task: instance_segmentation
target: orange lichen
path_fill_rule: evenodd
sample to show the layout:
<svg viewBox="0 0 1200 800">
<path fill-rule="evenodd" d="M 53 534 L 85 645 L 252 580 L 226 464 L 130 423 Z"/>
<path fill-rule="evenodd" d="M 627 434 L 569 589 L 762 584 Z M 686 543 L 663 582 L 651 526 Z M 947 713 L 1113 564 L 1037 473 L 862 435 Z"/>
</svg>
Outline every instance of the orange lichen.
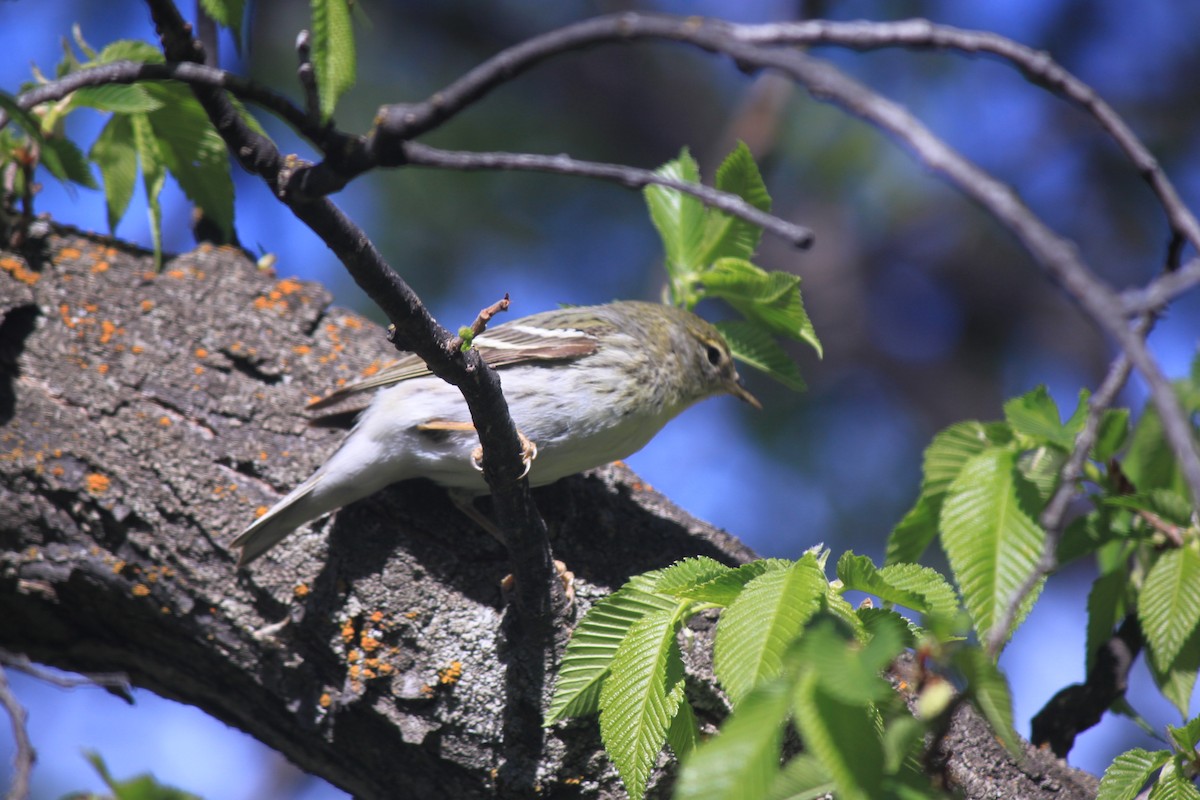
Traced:
<svg viewBox="0 0 1200 800">
<path fill-rule="evenodd" d="M 354 329 L 361 329 L 363 326 L 362 320 L 354 317 L 346 316 L 341 319 L 342 324 L 347 328 Z"/>
<path fill-rule="evenodd" d="M 6 257 L 0 260 L 0 268 L 9 273 L 14 279 L 31 286 L 37 283 L 41 276 L 40 273 L 35 272 L 26 268 L 22 262 L 16 259 Z"/>
<path fill-rule="evenodd" d="M 172 425 L 172 421 L 169 416 L 164 415 L 159 418 L 159 424 L 163 427 L 168 427 Z"/>
<path fill-rule="evenodd" d="M 379 361 L 375 360 L 361 371 L 361 376 L 365 378 L 370 377 L 378 373 L 381 368 Z"/>
<path fill-rule="evenodd" d="M 301 583 L 293 587 L 293 595 L 298 599 L 302 599 L 308 596 L 311 592 L 310 588 L 307 584 Z"/>
<path fill-rule="evenodd" d="M 382 611 L 376 610 L 369 617 L 370 621 L 375 624 L 380 623 L 384 618 L 384 614 Z"/>
<path fill-rule="evenodd" d="M 197 347 L 194 352 L 195 357 L 201 359 L 206 358 L 209 354 L 205 348 L 201 347 Z"/>
<path fill-rule="evenodd" d="M 107 374 L 109 368 L 109 364 L 102 363 L 97 366 L 97 370 L 101 375 Z"/>
<path fill-rule="evenodd" d="M 133 354 L 141 354 L 144 350 L 143 346 L 137 345 L 133 345 L 130 349 Z"/>
<path fill-rule="evenodd" d="M 132 588 L 132 594 L 137 597 L 144 597 L 149 595 L 150 591 L 149 587 L 141 583 L 136 583 Z"/>
<path fill-rule="evenodd" d="M 68 304 L 62 303 L 59 308 L 60 315 L 65 325 L 69 328 L 75 328 L 76 321 L 70 314 L 70 308 Z"/>
<path fill-rule="evenodd" d="M 55 466 L 51 468 L 51 474 L 55 477 L 62 477 L 65 473 L 65 469 L 60 466 Z"/>
<path fill-rule="evenodd" d="M 186 278 L 187 274 L 184 270 L 176 268 L 169 271 L 165 274 L 169 277 L 177 279 L 181 279 Z"/>
<path fill-rule="evenodd" d="M 265 451 L 260 451 L 259 455 L 259 459 L 264 461 L 268 459 L 268 453 Z"/>
<path fill-rule="evenodd" d="M 298 355 L 305 355 L 312 351 L 310 346 L 304 345 L 297 345 L 292 348 L 293 352 Z"/>
<path fill-rule="evenodd" d="M 276 286 L 278 291 L 285 295 L 289 295 L 302 289 L 302 284 L 294 278 L 287 278 L 278 282 Z"/>
<path fill-rule="evenodd" d="M 101 320 L 101 335 L 99 340 L 101 344 L 108 344 L 117 330 L 117 326 L 109 320 Z"/>
<path fill-rule="evenodd" d="M 97 261 L 91 268 L 91 273 L 95 274 L 99 274 L 106 271 L 111 267 L 107 261 Z"/>
<path fill-rule="evenodd" d="M 85 476 L 85 485 L 88 492 L 94 495 L 98 495 L 107 491 L 110 486 L 110 480 L 107 476 L 97 473 L 90 473 Z"/>
<path fill-rule="evenodd" d="M 360 645 L 366 652 L 371 652 L 378 649 L 382 644 L 379 640 L 367 634 L 364 634 L 360 639 Z"/>
<path fill-rule="evenodd" d="M 148 312 L 153 309 L 155 304 L 153 300 L 145 299 L 140 302 L 140 307 L 143 312 Z"/>
<path fill-rule="evenodd" d="M 463 672 L 463 667 L 461 661 L 452 661 L 450 665 L 438 670 L 438 674 L 439 680 L 442 685 L 453 685 L 459 681 Z"/>
<path fill-rule="evenodd" d="M 328 693 L 323 693 L 320 697 L 318 701 L 319 705 L 323 708 L 329 708 L 332 704 L 332 696 Z"/>
<path fill-rule="evenodd" d="M 344 642 L 348 643 L 353 640 L 355 634 L 355 630 L 353 622 L 348 620 L 343 625 L 340 632 Z"/>
<path fill-rule="evenodd" d="M 362 655 L 360 651 L 356 649 L 351 649 L 347 654 L 346 659 L 348 663 L 354 664 L 362 660 Z"/>
<path fill-rule="evenodd" d="M 112 570 L 114 574 L 120 574 L 124 569 L 127 563 L 123 560 L 118 560 L 114 562 L 113 561 Z"/>
<path fill-rule="evenodd" d="M 266 514 L 269 509 L 264 505 L 259 505 L 255 510 L 255 517 L 260 518 Z"/>
<path fill-rule="evenodd" d="M 200 375 L 201 374 L 205 371 L 204 367 L 197 365 L 193 370 L 196 375 Z"/>
<path fill-rule="evenodd" d="M 59 256 L 61 260 L 75 260 L 81 257 L 81 251 L 73 247 L 65 247 L 59 251 Z"/>
</svg>

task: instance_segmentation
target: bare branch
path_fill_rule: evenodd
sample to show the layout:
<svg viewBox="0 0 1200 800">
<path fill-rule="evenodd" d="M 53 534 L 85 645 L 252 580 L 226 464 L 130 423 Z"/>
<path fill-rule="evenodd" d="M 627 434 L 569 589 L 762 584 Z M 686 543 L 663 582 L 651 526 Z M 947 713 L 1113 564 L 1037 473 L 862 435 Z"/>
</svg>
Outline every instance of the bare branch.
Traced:
<svg viewBox="0 0 1200 800">
<path fill-rule="evenodd" d="M 0 665 L 13 669 L 55 686 L 68 689 L 83 686 L 97 686 L 107 689 L 132 705 L 133 701 L 131 684 L 128 675 L 118 672 L 94 672 L 79 674 L 68 674 L 49 670 L 31 661 L 26 655 L 13 652 L 5 648 L 0 648 Z"/>
<path fill-rule="evenodd" d="M 11 800 L 24 800 L 29 797 L 30 779 L 36 756 L 26 725 L 27 714 L 14 695 L 8 682 L 4 669 L 0 665 L 0 704 L 9 716 L 16 749 L 12 782 L 5 797 Z"/>
<path fill-rule="evenodd" d="M 409 141 L 404 147 L 407 164 L 447 168 L 465 171 L 480 170 L 520 170 L 589 177 L 616 182 L 629 188 L 639 189 L 649 185 L 659 185 L 695 196 L 708 205 L 746 220 L 771 232 L 798 248 L 805 249 L 812 245 L 813 231 L 761 211 L 737 196 L 702 185 L 660 176 L 651 171 L 621 165 L 577 160 L 565 155 L 550 156 L 517 153 L 448 151 Z"/>
<path fill-rule="evenodd" d="M 489 321 L 497 314 L 508 310 L 510 306 L 510 296 L 506 292 L 502 299 L 481 310 L 474 321 L 468 329 L 472 338 L 478 336 L 484 332 Z M 461 332 L 456 338 L 456 346 L 460 348 L 464 345 L 464 338 Z"/>
</svg>

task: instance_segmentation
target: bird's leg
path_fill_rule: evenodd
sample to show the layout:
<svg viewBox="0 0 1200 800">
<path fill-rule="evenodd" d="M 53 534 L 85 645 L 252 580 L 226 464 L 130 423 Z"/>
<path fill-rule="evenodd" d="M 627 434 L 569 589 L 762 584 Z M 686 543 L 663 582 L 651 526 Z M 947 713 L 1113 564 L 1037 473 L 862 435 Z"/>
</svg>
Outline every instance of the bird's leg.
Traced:
<svg viewBox="0 0 1200 800">
<path fill-rule="evenodd" d="M 416 426 L 418 431 L 452 431 L 459 432 L 476 430 L 473 423 L 448 420 L 431 420 Z M 520 478 L 527 476 L 531 468 L 533 460 L 537 457 L 538 451 L 537 445 L 518 430 L 518 435 L 521 446 L 521 456 L 524 468 Z M 482 461 L 483 454 L 482 445 L 474 447 L 470 457 L 472 464 L 476 470 L 483 472 Z"/>
</svg>

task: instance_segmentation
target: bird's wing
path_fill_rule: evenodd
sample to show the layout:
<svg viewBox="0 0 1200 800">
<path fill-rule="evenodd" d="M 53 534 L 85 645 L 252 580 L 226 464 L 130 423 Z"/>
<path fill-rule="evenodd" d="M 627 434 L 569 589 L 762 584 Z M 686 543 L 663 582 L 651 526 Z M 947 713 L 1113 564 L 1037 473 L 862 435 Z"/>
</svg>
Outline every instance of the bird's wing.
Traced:
<svg viewBox="0 0 1200 800">
<path fill-rule="evenodd" d="M 596 336 L 583 330 L 546 328 L 516 320 L 497 327 L 474 338 L 473 343 L 486 363 L 497 369 L 519 364 L 547 361 L 573 360 L 596 352 L 599 340 Z M 311 402 L 306 406 L 310 410 L 318 410 L 330 407 L 349 397 L 380 387 L 431 374 L 426 363 L 415 354 L 408 354 L 370 376 L 341 387 L 324 397 Z"/>
</svg>

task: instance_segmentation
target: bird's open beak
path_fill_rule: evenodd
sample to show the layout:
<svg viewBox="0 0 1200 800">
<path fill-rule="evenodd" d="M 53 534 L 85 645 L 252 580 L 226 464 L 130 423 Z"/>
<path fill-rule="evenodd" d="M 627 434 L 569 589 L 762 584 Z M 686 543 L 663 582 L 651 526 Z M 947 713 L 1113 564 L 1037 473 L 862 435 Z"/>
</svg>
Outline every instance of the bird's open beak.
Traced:
<svg viewBox="0 0 1200 800">
<path fill-rule="evenodd" d="M 758 410 L 762 410 L 762 405 L 745 387 L 742 379 L 739 377 L 729 384 L 728 389 L 731 394 L 751 405 Z"/>
</svg>

